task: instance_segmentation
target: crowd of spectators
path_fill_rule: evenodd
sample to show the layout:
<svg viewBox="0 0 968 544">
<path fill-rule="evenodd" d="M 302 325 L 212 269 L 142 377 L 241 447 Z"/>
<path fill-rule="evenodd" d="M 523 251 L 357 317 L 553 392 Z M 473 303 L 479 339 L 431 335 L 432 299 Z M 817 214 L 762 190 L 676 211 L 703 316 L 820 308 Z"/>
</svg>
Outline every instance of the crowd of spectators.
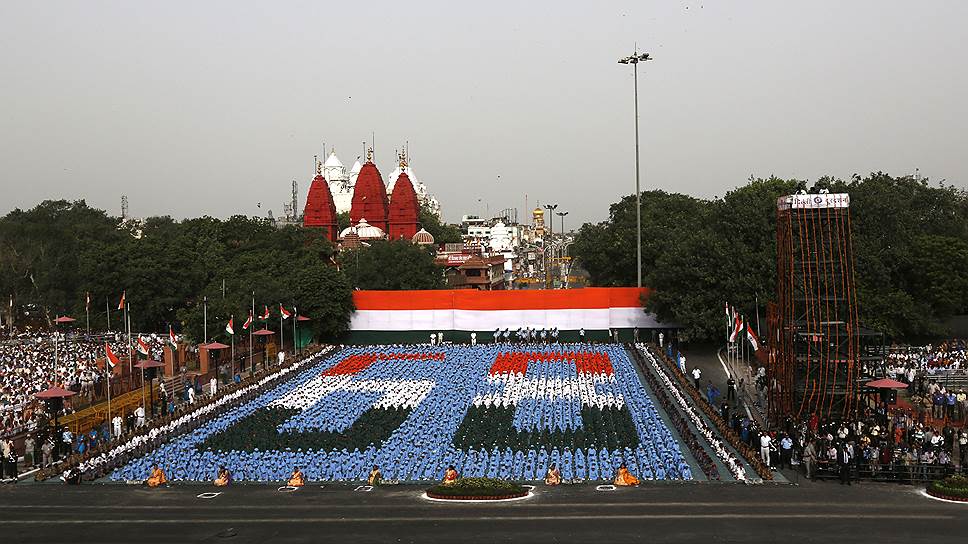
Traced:
<svg viewBox="0 0 968 544">
<path fill-rule="evenodd" d="M 885 358 L 883 372 L 890 378 L 909 383 L 916 383 L 917 378 L 925 376 L 929 377 L 941 372 L 964 369 L 968 368 L 968 345 L 965 340 L 954 339 L 935 344 L 931 344 L 923 346 L 892 346 Z"/>
<path fill-rule="evenodd" d="M 64 401 L 64 413 L 71 413 L 80 399 L 89 403 L 95 399 L 106 396 L 106 383 L 103 365 L 99 367 L 96 361 L 105 357 L 105 341 L 109 344 L 113 352 L 119 355 L 124 353 L 127 339 L 119 333 L 100 333 L 90 334 L 43 330 L 30 328 L 16 329 L 3 328 L 0 338 L 0 434 L 6 435 L 33 424 L 38 412 L 44 408 L 33 395 L 55 385 L 72 391 L 77 395 Z M 148 357 L 160 361 L 165 340 L 157 335 L 140 335 L 148 347 Z"/>
<path fill-rule="evenodd" d="M 931 417 L 927 411 L 912 409 L 898 409 L 885 418 L 883 409 L 868 409 L 863 417 L 846 421 L 822 421 L 814 415 L 799 423 L 788 418 L 783 429 L 775 432 L 761 434 L 764 460 L 773 466 L 790 468 L 791 464 L 800 464 L 808 478 L 839 476 L 846 484 L 854 477 L 911 482 L 935 479 L 964 469 L 968 460 L 968 430 L 956 427 L 950 419 Z"/>
</svg>

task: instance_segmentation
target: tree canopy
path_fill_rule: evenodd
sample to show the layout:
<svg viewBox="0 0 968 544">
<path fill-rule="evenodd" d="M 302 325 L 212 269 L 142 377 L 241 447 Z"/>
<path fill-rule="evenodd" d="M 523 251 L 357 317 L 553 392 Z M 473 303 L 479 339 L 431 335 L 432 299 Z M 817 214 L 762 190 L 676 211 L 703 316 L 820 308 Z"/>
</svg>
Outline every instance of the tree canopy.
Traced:
<svg viewBox="0 0 968 544">
<path fill-rule="evenodd" d="M 342 252 L 340 256 L 341 266 L 352 288 L 367 290 L 406 290 L 439 289 L 444 287 L 444 283 L 442 269 L 434 263 L 434 249 L 412 244 L 404 239 L 391 241 L 374 241 L 368 246 Z"/>
<path fill-rule="evenodd" d="M 711 340 L 724 333 L 723 305 L 726 300 L 753 316 L 758 302 L 762 315 L 766 301 L 776 298 L 776 198 L 808 188 L 806 181 L 773 178 L 752 180 L 717 199 L 702 199 L 658 190 L 642 193 L 642 247 L 644 284 L 654 289 L 646 307 L 661 319 L 681 323 L 685 339 Z M 849 193 L 854 254 L 861 323 L 894 337 L 925 337 L 946 335 L 945 320 L 968 309 L 968 193 L 944 184 L 931 184 L 926 180 L 875 173 L 863 178 L 856 176 L 849 181 L 821 177 L 809 189 Z M 612 205 L 607 221 L 582 226 L 571 249 L 596 285 L 610 286 L 635 285 L 635 198 L 633 194 Z"/>
<path fill-rule="evenodd" d="M 441 222 L 440 218 L 428 208 L 425 204 L 421 203 L 418 218 L 422 228 L 428 231 L 434 238 L 436 244 L 449 243 L 457 243 L 462 242 L 461 231 L 458 226 Z"/>
<path fill-rule="evenodd" d="M 345 276 L 336 269 L 332 246 L 317 230 L 288 226 L 280 229 L 267 219 L 234 216 L 224 220 L 205 217 L 176 221 L 169 217 L 153 217 L 140 221 L 124 221 L 88 206 L 84 201 L 46 201 L 31 210 L 15 210 L 0 219 L 0 292 L 10 293 L 19 307 L 36 306 L 48 324 L 56 314 L 71 314 L 83 324 L 86 292 L 91 294 L 90 313 L 92 328 L 106 329 L 109 307 L 112 329 L 120 328 L 120 316 L 115 310 L 123 290 L 130 305 L 134 330 L 166 332 L 169 325 L 199 341 L 203 338 L 203 300 L 208 300 L 209 339 L 221 335 L 229 316 L 235 315 L 237 332 L 248 315 L 254 296 L 258 314 L 267 304 L 277 316 L 279 304 L 298 307 L 301 314 L 313 318 L 308 324 L 321 339 L 333 339 L 346 329 L 352 308 L 351 290 Z"/>
</svg>

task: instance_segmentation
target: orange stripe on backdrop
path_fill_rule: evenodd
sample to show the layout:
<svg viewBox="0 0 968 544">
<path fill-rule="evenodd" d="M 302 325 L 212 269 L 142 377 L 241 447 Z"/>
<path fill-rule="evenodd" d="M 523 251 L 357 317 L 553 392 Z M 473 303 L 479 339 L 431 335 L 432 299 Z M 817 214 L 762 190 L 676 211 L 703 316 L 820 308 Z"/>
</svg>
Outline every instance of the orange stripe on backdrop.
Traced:
<svg viewBox="0 0 968 544">
<path fill-rule="evenodd" d="M 357 310 L 494 310 L 595 309 L 640 307 L 642 295 L 649 296 L 650 288 L 617 288 L 588 288 L 568 290 L 523 290 L 501 291 L 453 290 L 401 291 L 353 291 L 353 299 Z"/>
</svg>

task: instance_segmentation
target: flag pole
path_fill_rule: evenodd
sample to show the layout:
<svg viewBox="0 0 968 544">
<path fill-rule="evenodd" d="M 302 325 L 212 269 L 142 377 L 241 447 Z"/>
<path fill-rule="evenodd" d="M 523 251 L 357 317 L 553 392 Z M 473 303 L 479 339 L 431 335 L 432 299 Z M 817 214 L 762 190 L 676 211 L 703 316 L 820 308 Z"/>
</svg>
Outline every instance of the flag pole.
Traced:
<svg viewBox="0 0 968 544">
<path fill-rule="evenodd" d="M 207 338 L 207 296 L 203 296 L 203 311 L 204 333 L 204 344 L 208 345 Z"/>
<path fill-rule="evenodd" d="M 250 318 L 252 321 L 249 326 L 249 363 L 254 375 L 253 342 L 253 336 L 252 336 L 254 325 L 254 290 L 252 293 L 251 309 Z"/>
<path fill-rule="evenodd" d="M 297 342 L 297 335 L 296 326 L 298 319 L 298 310 L 294 304 L 293 319 L 294 319 L 293 324 L 293 353 L 294 357 L 296 356 Z"/>
<path fill-rule="evenodd" d="M 105 340 L 105 363 L 104 365 L 106 373 L 107 397 L 107 415 L 109 427 L 109 435 L 112 439 L 117 438 L 114 434 L 114 425 L 111 416 L 111 381 L 110 377 L 111 373 L 110 368 L 110 358 L 107 352 L 107 340 Z"/>
<path fill-rule="evenodd" d="M 109 299 L 106 295 L 105 299 L 106 305 L 106 309 L 107 331 L 111 333 L 110 316 L 110 304 Z"/>
<path fill-rule="evenodd" d="M 86 303 L 85 307 L 86 319 L 86 323 L 87 335 L 90 336 L 90 328 L 89 311 L 90 297 L 89 292 L 86 295 Z"/>
<path fill-rule="evenodd" d="M 283 353 L 285 352 L 284 345 L 284 330 L 282 310 L 283 308 L 280 302 L 280 349 Z"/>
<path fill-rule="evenodd" d="M 758 292 L 756 295 L 756 309 L 755 307 L 756 313 L 756 331 L 757 337 L 761 337 L 760 319 L 758 299 Z"/>
<path fill-rule="evenodd" d="M 233 323 L 233 333 L 229 336 L 231 336 L 231 366 L 230 371 L 234 377 L 235 354 L 235 342 L 234 325 L 233 320 L 234 322 L 234 313 L 230 317 L 230 323 Z"/>
<path fill-rule="evenodd" d="M 129 365 L 129 390 L 130 388 L 130 380 L 133 373 L 132 362 L 132 356 L 131 352 L 132 348 L 131 336 L 130 315 L 130 304 L 126 302 L 125 305 L 125 321 L 127 329 L 127 353 Z"/>
</svg>

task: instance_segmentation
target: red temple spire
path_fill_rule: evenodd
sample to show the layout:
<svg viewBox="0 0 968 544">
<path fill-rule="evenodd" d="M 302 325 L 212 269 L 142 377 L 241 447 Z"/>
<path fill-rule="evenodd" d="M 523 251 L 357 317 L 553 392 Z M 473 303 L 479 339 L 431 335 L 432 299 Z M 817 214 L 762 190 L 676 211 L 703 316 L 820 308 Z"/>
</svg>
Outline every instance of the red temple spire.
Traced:
<svg viewBox="0 0 968 544">
<path fill-rule="evenodd" d="M 411 181 L 406 172 L 407 168 L 406 155 L 400 154 L 400 173 L 394 185 L 390 201 L 388 217 L 389 227 L 388 232 L 388 238 L 392 240 L 402 238 L 410 241 L 419 229 L 419 203 Z"/>
<path fill-rule="evenodd" d="M 389 203 L 382 177 L 377 167 L 372 161 L 372 147 L 367 154 L 367 160 L 359 172 L 354 189 L 350 213 L 351 224 L 356 224 L 365 217 L 368 223 L 379 228 L 385 232 L 387 231 L 387 215 Z"/>
<path fill-rule="evenodd" d="M 304 211 L 304 227 L 325 228 L 325 235 L 331 242 L 335 242 L 338 234 L 337 229 L 337 217 L 335 204 L 327 182 L 321 172 L 321 163 L 317 160 L 316 167 L 316 175 L 312 181 L 307 197 L 306 205 Z"/>
</svg>

